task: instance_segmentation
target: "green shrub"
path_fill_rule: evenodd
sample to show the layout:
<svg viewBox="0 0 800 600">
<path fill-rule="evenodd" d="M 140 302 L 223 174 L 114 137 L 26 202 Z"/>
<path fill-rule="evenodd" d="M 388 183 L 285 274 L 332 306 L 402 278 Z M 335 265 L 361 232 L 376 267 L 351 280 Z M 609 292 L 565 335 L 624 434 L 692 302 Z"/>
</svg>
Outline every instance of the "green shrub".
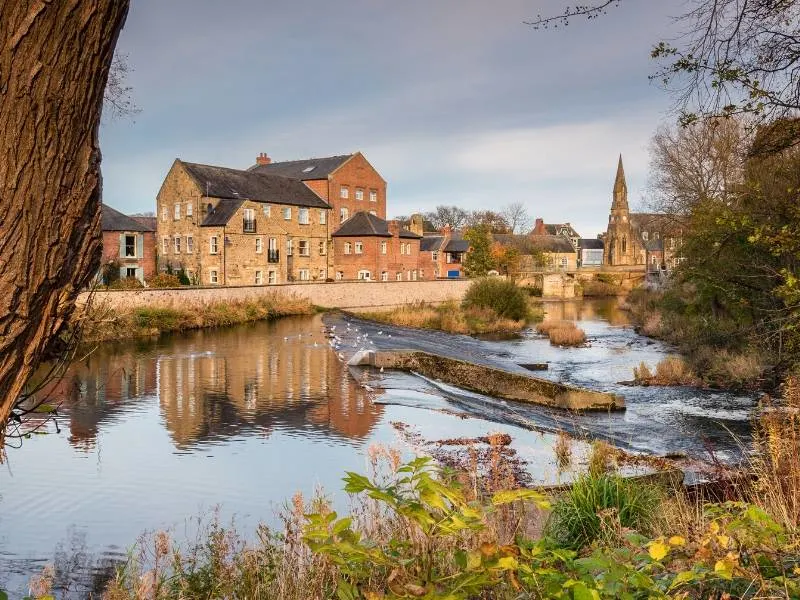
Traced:
<svg viewBox="0 0 800 600">
<path fill-rule="evenodd" d="M 159 273 L 153 277 L 148 281 L 148 285 L 153 288 L 177 288 L 181 286 L 181 282 L 179 276 L 167 273 Z"/>
<path fill-rule="evenodd" d="M 526 292 L 512 281 L 494 277 L 476 280 L 472 283 L 466 293 L 463 303 L 465 308 L 490 308 L 500 317 L 516 320 L 522 320 L 527 319 L 529 312 Z"/>
<path fill-rule="evenodd" d="M 612 543 L 623 528 L 636 530 L 645 534 L 650 533 L 658 510 L 660 494 L 657 488 L 615 475 L 603 473 L 585 475 L 578 479 L 564 497 L 555 504 L 547 526 L 547 534 L 561 547 L 580 549 L 597 540 Z"/>
</svg>

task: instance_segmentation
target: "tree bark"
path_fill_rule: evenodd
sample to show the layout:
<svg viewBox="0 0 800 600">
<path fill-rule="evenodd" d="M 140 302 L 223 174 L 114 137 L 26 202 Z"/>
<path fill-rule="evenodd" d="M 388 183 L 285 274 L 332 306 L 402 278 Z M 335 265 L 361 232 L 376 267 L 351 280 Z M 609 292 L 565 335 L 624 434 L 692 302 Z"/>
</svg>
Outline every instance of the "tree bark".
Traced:
<svg viewBox="0 0 800 600">
<path fill-rule="evenodd" d="M 129 0 L 0 0 L 0 440 L 10 412 L 27 382 L 72 315 L 77 295 L 90 281 L 99 266 L 101 247 L 100 224 L 101 180 L 98 134 L 104 91 L 116 43 L 127 14 Z"/>
</svg>

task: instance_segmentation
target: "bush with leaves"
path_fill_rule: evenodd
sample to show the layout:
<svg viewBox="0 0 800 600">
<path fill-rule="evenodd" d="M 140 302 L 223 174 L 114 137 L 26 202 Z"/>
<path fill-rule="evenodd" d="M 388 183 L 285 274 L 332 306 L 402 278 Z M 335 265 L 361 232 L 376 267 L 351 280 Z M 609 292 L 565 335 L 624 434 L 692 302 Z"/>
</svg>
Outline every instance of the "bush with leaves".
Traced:
<svg viewBox="0 0 800 600">
<path fill-rule="evenodd" d="M 493 277 L 478 280 L 472 283 L 466 292 L 463 302 L 464 308 L 490 308 L 500 317 L 515 320 L 524 320 L 529 316 L 528 295 L 523 289 L 519 287 L 512 281 L 501 278 Z"/>
</svg>

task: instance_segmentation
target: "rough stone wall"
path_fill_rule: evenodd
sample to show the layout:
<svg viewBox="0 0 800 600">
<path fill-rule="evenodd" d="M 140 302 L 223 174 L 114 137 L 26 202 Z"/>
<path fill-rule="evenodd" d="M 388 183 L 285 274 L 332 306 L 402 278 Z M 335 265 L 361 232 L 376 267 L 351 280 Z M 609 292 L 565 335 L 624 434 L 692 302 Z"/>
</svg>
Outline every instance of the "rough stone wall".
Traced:
<svg viewBox="0 0 800 600">
<path fill-rule="evenodd" d="M 352 158 L 329 176 L 329 191 L 327 200 L 334 207 L 333 232 L 340 226 L 340 208 L 347 207 L 350 217 L 360 211 L 374 211 L 379 218 L 386 219 L 386 183 L 380 175 L 361 153 L 356 153 Z M 340 191 L 342 186 L 348 187 L 348 199 L 342 199 Z M 370 190 L 377 190 L 377 202 L 370 202 Z M 363 189 L 363 200 L 356 200 L 356 189 Z"/>
<path fill-rule="evenodd" d="M 414 302 L 440 303 L 451 299 L 461 300 L 470 284 L 470 280 L 452 280 L 447 281 L 387 282 L 362 282 L 290 284 L 270 286 L 213 287 L 166 289 L 121 290 L 97 291 L 93 293 L 94 301 L 113 310 L 125 310 L 138 307 L 179 307 L 183 308 L 219 302 L 232 302 L 250 299 L 278 292 L 305 298 L 317 306 L 355 310 L 399 305 Z M 84 305 L 91 295 L 87 292 L 80 295 L 78 302 Z"/>
</svg>

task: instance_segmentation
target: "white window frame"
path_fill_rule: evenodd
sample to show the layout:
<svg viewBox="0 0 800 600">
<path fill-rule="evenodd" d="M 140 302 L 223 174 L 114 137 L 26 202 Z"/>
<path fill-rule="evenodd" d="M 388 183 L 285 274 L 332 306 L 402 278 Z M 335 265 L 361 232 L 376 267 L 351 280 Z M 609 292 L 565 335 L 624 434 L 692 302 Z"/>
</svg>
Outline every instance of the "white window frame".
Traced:
<svg viewBox="0 0 800 600">
<path fill-rule="evenodd" d="M 310 274 L 309 269 L 299 269 L 298 272 L 298 279 L 301 281 L 310 281 Z"/>
<path fill-rule="evenodd" d="M 373 189 L 370 189 L 369 194 L 369 198 L 370 202 L 377 202 L 377 198 L 378 194 L 377 190 Z"/>
<path fill-rule="evenodd" d="M 327 253 L 327 242 L 324 240 L 320 240 L 318 244 L 318 251 L 320 256 L 325 256 Z"/>
<path fill-rule="evenodd" d="M 368 270 L 363 269 L 358 271 L 358 280 L 371 281 L 371 272 Z"/>
<path fill-rule="evenodd" d="M 386 254 L 387 254 L 388 249 L 388 245 L 387 241 L 381 241 L 381 254 L 385 255 Z"/>
<path fill-rule="evenodd" d="M 263 252 L 263 242 L 261 237 L 256 237 L 255 240 L 255 250 L 256 254 L 262 254 Z"/>
<path fill-rule="evenodd" d="M 180 220 L 181 216 L 181 206 L 179 202 L 174 205 L 174 209 L 173 220 Z"/>
<path fill-rule="evenodd" d="M 265 204 L 262 206 L 262 210 L 263 214 L 266 218 L 270 218 L 271 216 L 271 208 L 269 204 Z"/>
<path fill-rule="evenodd" d="M 268 273 L 268 283 L 269 285 L 273 285 L 277 283 L 277 274 L 275 270 L 269 270 Z"/>
<path fill-rule="evenodd" d="M 342 223 L 346 221 L 349 217 L 349 209 L 345 207 L 341 207 L 343 208 L 340 208 L 340 223 Z"/>
<path fill-rule="evenodd" d="M 294 250 L 294 246 L 293 239 L 287 239 L 287 243 L 286 247 L 287 257 L 292 256 L 293 256 Z"/>
<path fill-rule="evenodd" d="M 324 226 L 327 222 L 327 210 L 323 209 L 320 209 L 319 214 L 319 224 Z"/>
<path fill-rule="evenodd" d="M 355 191 L 355 200 L 358 201 L 363 201 L 364 199 L 364 189 L 362 188 L 356 188 Z"/>
<path fill-rule="evenodd" d="M 218 270 L 212 268 L 209 272 L 209 283 L 213 285 L 217 285 L 219 282 L 218 274 Z"/>
<path fill-rule="evenodd" d="M 396 272 L 396 281 L 402 281 L 402 272 Z"/>
<path fill-rule="evenodd" d="M 341 271 L 336 271 L 335 279 L 338 281 L 343 280 L 344 278 L 344 273 Z"/>
<path fill-rule="evenodd" d="M 291 212 L 292 212 L 291 207 L 284 207 L 282 210 L 282 215 L 284 220 L 286 220 L 290 221 L 292 217 Z"/>
<path fill-rule="evenodd" d="M 309 241 L 305 239 L 298 240 L 298 255 L 307 257 L 310 256 L 310 246 Z"/>
<path fill-rule="evenodd" d="M 186 203 L 186 216 L 189 217 L 193 216 L 193 204 L 191 201 Z"/>
<path fill-rule="evenodd" d="M 167 236 L 163 236 L 165 237 L 162 237 L 162 252 L 164 255 L 168 255 L 169 251 L 169 239 Z"/>
<path fill-rule="evenodd" d="M 310 223 L 309 212 L 308 208 L 298 208 L 298 223 L 302 225 L 309 225 Z"/>
<path fill-rule="evenodd" d="M 359 241 L 356 241 L 354 247 L 354 253 L 357 254 L 363 254 L 363 242 Z"/>
<path fill-rule="evenodd" d="M 346 256 L 351 254 L 352 246 L 350 242 L 344 242 L 343 245 L 343 252 Z"/>
<path fill-rule="evenodd" d="M 168 208 L 165 202 L 162 206 L 161 215 L 161 221 L 165 223 L 168 219 Z"/>
<path fill-rule="evenodd" d="M 383 271 L 381 274 L 381 281 L 386 282 L 388 282 L 388 273 L 387 271 Z"/>
<path fill-rule="evenodd" d="M 343 199 L 348 199 L 349 197 L 349 187 L 347 186 L 342 185 L 341 187 L 340 185 L 340 198 Z"/>
<path fill-rule="evenodd" d="M 324 282 L 327 278 L 327 269 L 325 268 L 320 268 L 319 271 L 319 279 Z"/>
<path fill-rule="evenodd" d="M 179 235 L 175 235 L 173 239 L 173 246 L 174 254 L 177 254 L 176 255 L 181 253 L 181 238 Z"/>
<path fill-rule="evenodd" d="M 209 241 L 209 254 L 216 255 L 219 251 L 219 241 L 218 236 L 210 236 Z"/>
<path fill-rule="evenodd" d="M 263 272 L 260 270 L 256 270 L 255 273 L 255 285 L 263 285 Z"/>
<path fill-rule="evenodd" d="M 188 254 L 192 254 L 193 252 L 193 236 L 189 235 L 187 236 L 186 237 L 186 253 Z"/>
<path fill-rule="evenodd" d="M 124 234 L 124 251 L 125 255 L 124 258 L 137 258 L 137 234 Z M 133 253 L 128 255 L 128 241 L 129 237 L 133 239 L 133 245 L 132 243 Z"/>
</svg>

